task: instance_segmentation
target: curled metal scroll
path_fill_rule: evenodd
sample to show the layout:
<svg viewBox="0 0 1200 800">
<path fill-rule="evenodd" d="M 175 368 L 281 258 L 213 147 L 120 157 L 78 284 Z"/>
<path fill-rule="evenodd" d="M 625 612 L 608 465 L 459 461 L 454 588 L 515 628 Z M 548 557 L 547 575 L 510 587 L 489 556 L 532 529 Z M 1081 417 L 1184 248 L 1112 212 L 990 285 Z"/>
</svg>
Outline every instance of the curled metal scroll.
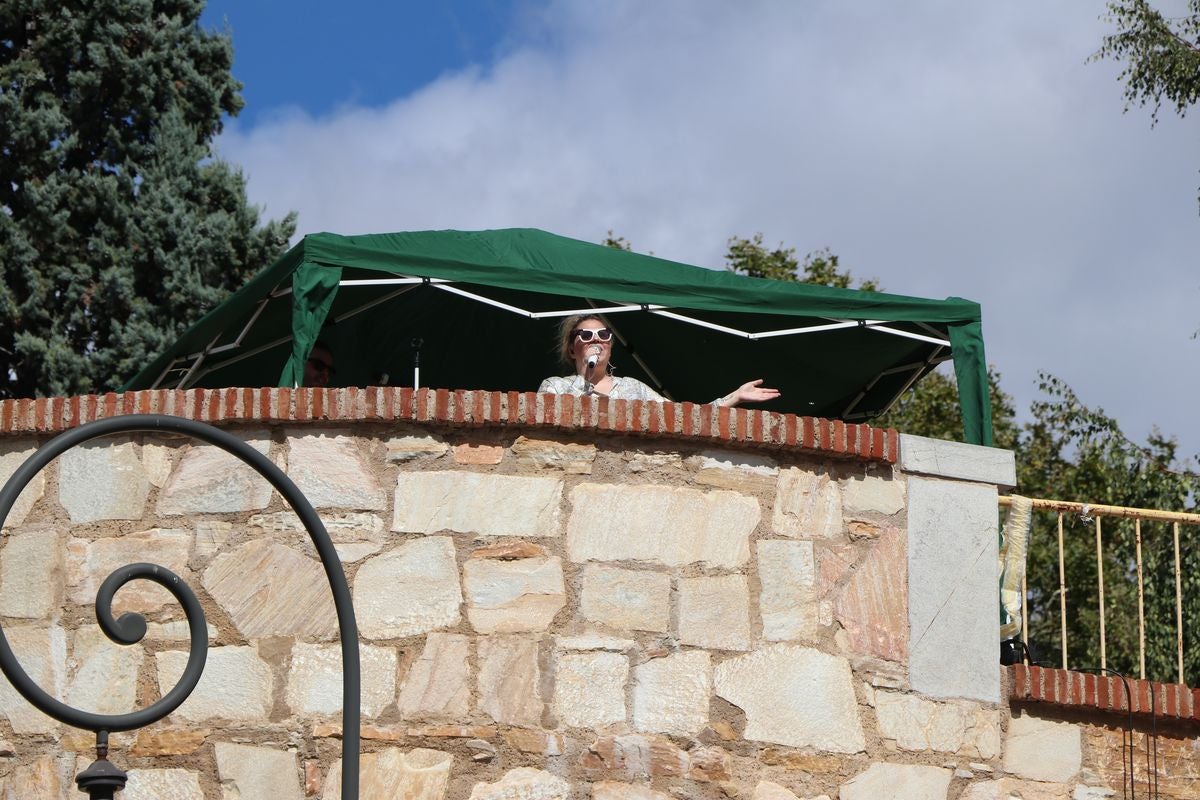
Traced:
<svg viewBox="0 0 1200 800">
<path fill-rule="evenodd" d="M 339 558 L 326 529 L 310 503 L 291 480 L 265 455 L 231 434 L 204 423 L 166 415 L 129 415 L 95 421 L 62 433 L 42 446 L 14 472 L 0 491 L 0 528 L 22 491 L 35 476 L 56 457 L 79 444 L 104 436 L 140 432 L 166 432 L 186 435 L 218 447 L 250 465 L 276 489 L 299 517 L 318 552 L 333 594 L 339 626 L 343 673 L 342 800 L 357 800 L 359 787 L 360 669 L 357 628 L 350 592 Z M 147 631 L 144 617 L 129 612 L 114 620 L 110 606 L 117 590 L 134 579 L 150 580 L 165 587 L 182 605 L 189 626 L 190 650 L 187 664 L 179 682 L 153 705 L 127 714 L 103 715 L 71 708 L 43 691 L 20 666 L 0 625 L 0 669 L 18 692 L 43 713 L 69 726 L 92 731 L 107 745 L 107 732 L 130 730 L 148 725 L 170 714 L 188 697 L 201 677 L 207 655 L 207 627 L 202 609 L 193 591 L 177 576 L 161 566 L 139 562 L 116 569 L 102 584 L 96 598 L 97 622 L 111 641 L 126 645 L 138 643 Z"/>
</svg>

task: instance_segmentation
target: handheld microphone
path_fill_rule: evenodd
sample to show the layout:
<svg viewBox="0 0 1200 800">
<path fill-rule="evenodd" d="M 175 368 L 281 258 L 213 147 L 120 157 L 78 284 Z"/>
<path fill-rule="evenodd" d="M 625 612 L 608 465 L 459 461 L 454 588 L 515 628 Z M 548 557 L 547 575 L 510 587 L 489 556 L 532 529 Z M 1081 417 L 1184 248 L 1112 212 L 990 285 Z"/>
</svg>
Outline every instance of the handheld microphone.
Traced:
<svg viewBox="0 0 1200 800">
<path fill-rule="evenodd" d="M 597 364 L 600 351 L 599 347 L 595 345 L 591 345 L 588 349 L 588 352 L 586 360 L 587 369 L 589 373 L 594 370 Z"/>
</svg>

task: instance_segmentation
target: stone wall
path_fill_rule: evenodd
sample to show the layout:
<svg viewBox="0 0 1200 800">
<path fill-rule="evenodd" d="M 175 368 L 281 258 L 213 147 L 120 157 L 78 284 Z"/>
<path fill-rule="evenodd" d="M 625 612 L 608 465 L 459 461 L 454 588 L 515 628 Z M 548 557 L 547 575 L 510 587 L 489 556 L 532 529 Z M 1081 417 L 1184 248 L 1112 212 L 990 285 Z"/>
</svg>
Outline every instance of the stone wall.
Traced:
<svg viewBox="0 0 1200 800">
<path fill-rule="evenodd" d="M 1064 670 L 1018 665 L 1008 668 L 1007 683 L 1012 713 L 1003 767 L 1017 780 L 1038 781 L 1040 787 L 1055 787 L 1064 798 L 1070 782 L 1083 780 L 1099 787 L 1111 787 L 1115 796 L 1099 791 L 1075 796 L 1086 798 L 1116 796 L 1178 798 L 1200 798 L 1200 742 L 1196 722 L 1200 717 L 1200 691 L 1179 685 Z M 1132 790 L 1121 792 L 1123 786 L 1132 786 Z"/>
<path fill-rule="evenodd" d="M 663 798 L 902 798 L 1099 797 L 1121 786 L 1099 769 L 1031 776 L 1019 753 L 1030 752 L 1023 711 L 1011 719 L 996 659 L 996 486 L 1011 483 L 1011 453 L 913 438 L 864 426 L 739 409 L 497 393 L 389 389 L 305 391 L 236 389 L 0 402 L 0 479 L 54 433 L 104 415 L 158 412 L 217 422 L 281 465 L 317 508 L 336 545 L 351 585 L 361 637 L 363 734 L 362 797 L 659 800 Z M 173 716 L 147 729 L 113 736 L 113 759 L 131 773 L 125 800 L 337 797 L 340 774 L 340 661 L 332 599 L 308 536 L 265 481 L 221 451 L 182 439 L 142 434 L 73 449 L 32 482 L 7 520 L 0 558 L 0 616 L 13 649 L 39 684 L 77 708 L 112 713 L 143 707 L 174 685 L 187 658 L 186 629 L 170 596 L 154 585 L 133 583 L 117 594 L 117 611 L 137 610 L 149 620 L 148 636 L 133 648 L 111 645 L 93 623 L 95 588 L 116 566 L 150 560 L 180 573 L 201 597 L 209 627 L 209 664 L 195 693 Z M 91 761 L 92 736 L 53 723 L 0 682 L 0 797 L 76 797 L 70 778 Z"/>
</svg>

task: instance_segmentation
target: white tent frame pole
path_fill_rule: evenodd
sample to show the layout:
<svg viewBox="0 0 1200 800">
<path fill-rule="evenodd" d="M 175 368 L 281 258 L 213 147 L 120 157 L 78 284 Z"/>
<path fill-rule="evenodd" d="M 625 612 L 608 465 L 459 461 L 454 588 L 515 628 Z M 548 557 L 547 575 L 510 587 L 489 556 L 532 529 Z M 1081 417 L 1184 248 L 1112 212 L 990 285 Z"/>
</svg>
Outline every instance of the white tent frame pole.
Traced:
<svg viewBox="0 0 1200 800">
<path fill-rule="evenodd" d="M 199 355 L 177 385 L 176 389 L 182 389 L 187 381 L 203 362 L 210 351 L 223 332 L 222 330 L 211 340 L 209 344 Z"/>
<path fill-rule="evenodd" d="M 251 349 L 245 352 L 224 361 L 217 365 L 204 370 L 195 376 L 195 380 L 198 380 L 211 372 L 241 361 L 290 341 L 294 338 L 290 335 L 287 335 Z M 177 388 L 190 388 L 181 386 Z"/>
<path fill-rule="evenodd" d="M 892 328 L 885 325 L 868 325 L 864 326 L 872 330 L 887 333 L 893 335 L 925 342 L 945 347 L 951 347 L 950 342 L 941 338 L 936 338 L 915 333 Z"/>
</svg>

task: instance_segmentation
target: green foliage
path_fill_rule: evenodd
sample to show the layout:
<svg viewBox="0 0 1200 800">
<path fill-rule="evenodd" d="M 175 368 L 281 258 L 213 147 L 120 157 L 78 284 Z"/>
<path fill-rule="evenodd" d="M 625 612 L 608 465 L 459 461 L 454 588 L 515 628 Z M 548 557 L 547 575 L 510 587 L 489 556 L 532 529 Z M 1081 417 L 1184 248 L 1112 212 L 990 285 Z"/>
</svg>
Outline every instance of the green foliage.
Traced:
<svg viewBox="0 0 1200 800">
<path fill-rule="evenodd" d="M 883 427 L 893 427 L 902 432 L 944 440 L 961 441 L 963 433 L 962 417 L 956 381 L 940 371 L 933 371 L 922 378 L 913 389 L 905 393 L 887 413 L 871 421 L 871 424 Z M 989 390 L 991 401 L 994 443 L 996 447 L 1015 450 L 1019 446 L 1020 428 L 1016 420 L 1016 411 L 1012 397 L 1003 391 L 999 384 L 1000 374 L 989 367 L 988 374 Z"/>
<path fill-rule="evenodd" d="M 796 257 L 794 248 L 785 248 L 782 244 L 774 250 L 769 250 L 764 246 L 762 233 L 755 233 L 752 238 L 730 237 L 726 257 L 727 268 L 736 273 L 755 277 L 789 281 L 795 281 L 838 288 L 855 288 L 865 291 L 881 291 L 876 279 L 867 279 L 860 281 L 857 287 L 852 287 L 853 279 L 849 271 L 840 271 L 839 257 L 826 248 L 809 253 L 801 263 Z"/>
<path fill-rule="evenodd" d="M 1189 15 L 1179 18 L 1166 18 L 1146 0 L 1119 0 L 1109 3 L 1106 20 L 1116 27 L 1117 32 L 1105 37 L 1102 46 L 1093 57 L 1097 59 L 1110 58 L 1125 63 L 1119 78 L 1124 81 L 1127 106 L 1152 104 L 1154 120 L 1164 100 L 1181 116 L 1200 98 L 1200 0 L 1188 0 Z"/>
<path fill-rule="evenodd" d="M 240 86 L 231 76 L 232 46 L 228 37 L 199 29 L 202 0 L 18 0 L 0 6 L 0 268 L 0 397 L 112 390 L 248 277 L 279 254 L 294 230 L 294 217 L 260 226 L 258 210 L 247 203 L 243 175 L 214 156 L 209 143 L 221 128 L 222 115 L 241 109 Z"/>
<path fill-rule="evenodd" d="M 1200 475 L 1180 463 L 1175 442 L 1154 431 L 1145 445 L 1131 441 L 1112 418 L 1083 404 L 1066 383 L 1043 373 L 1038 382 L 1044 398 L 1035 402 L 1017 451 L 1018 491 L 1029 496 L 1170 511 L 1194 511 L 1200 485 Z M 1101 520 L 1104 556 L 1107 654 L 1110 668 L 1135 676 L 1139 673 L 1135 530 L 1133 522 L 1106 517 Z M 1175 630 L 1173 531 L 1169 523 L 1143 522 L 1141 526 L 1147 636 L 1147 676 L 1158 680 L 1177 681 Z M 1099 620 L 1094 520 L 1064 515 L 1064 570 L 1068 589 L 1067 632 L 1071 667 L 1100 665 Z M 1031 595 L 1030 638 L 1040 649 L 1040 659 L 1060 664 L 1061 630 L 1056 515 L 1035 513 L 1027 572 Z M 1182 547 L 1185 637 L 1200 617 L 1200 549 Z M 1187 648 L 1184 673 L 1193 684 L 1200 680 L 1200 652 L 1193 639 Z M 1200 531 L 1194 525 L 1181 528 L 1184 545 Z"/>
<path fill-rule="evenodd" d="M 610 228 L 606 237 L 601 243 L 604 246 L 625 251 L 632 251 L 632 244 L 622 236 L 616 236 Z"/>
</svg>

